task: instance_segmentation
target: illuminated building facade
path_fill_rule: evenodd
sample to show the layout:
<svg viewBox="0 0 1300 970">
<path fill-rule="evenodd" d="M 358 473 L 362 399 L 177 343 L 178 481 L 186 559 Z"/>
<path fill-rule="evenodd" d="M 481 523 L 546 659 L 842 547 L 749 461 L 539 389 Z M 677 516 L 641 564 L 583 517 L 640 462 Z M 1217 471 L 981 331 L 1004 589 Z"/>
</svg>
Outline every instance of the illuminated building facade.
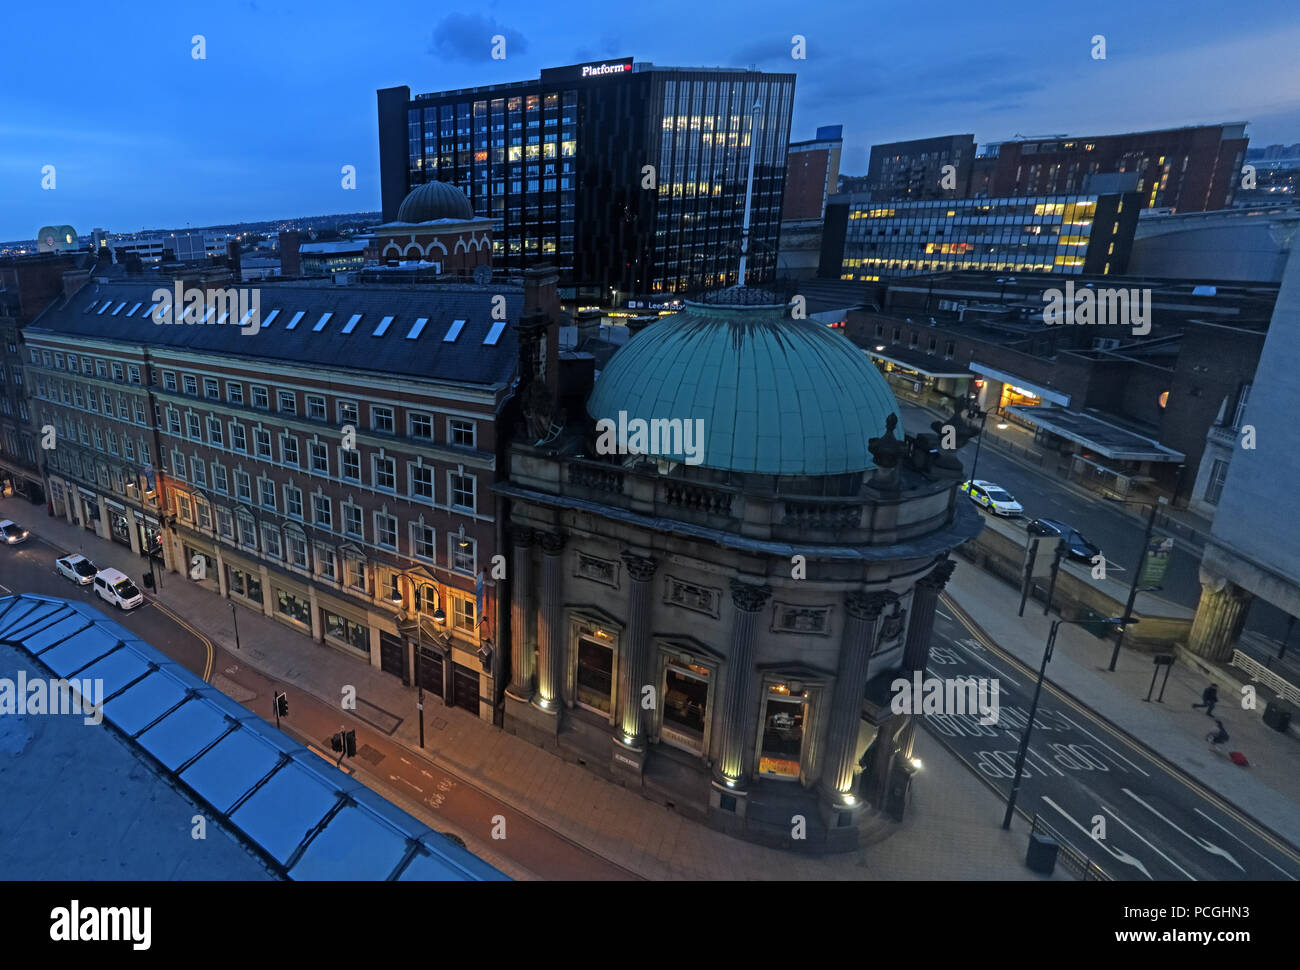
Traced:
<svg viewBox="0 0 1300 970">
<path fill-rule="evenodd" d="M 557 265 L 563 286 L 600 301 L 734 284 L 737 279 L 751 132 L 756 130 L 749 280 L 769 280 L 775 273 L 795 75 L 732 69 L 684 69 L 660 67 L 627 59 L 544 70 L 533 80 L 411 96 L 408 86 L 378 91 L 382 203 L 385 222 L 395 221 L 399 204 L 417 185 L 437 181 L 454 182 L 469 197 L 475 216 L 492 219 L 494 266 L 515 270 L 542 263 Z"/>
<path fill-rule="evenodd" d="M 941 271 L 973 270 L 1001 272 L 1108 275 L 1125 273 L 1138 217 L 1140 198 L 1134 193 L 873 203 L 869 193 L 832 196 L 828 209 L 820 267 L 820 276 L 869 281 Z"/>
</svg>

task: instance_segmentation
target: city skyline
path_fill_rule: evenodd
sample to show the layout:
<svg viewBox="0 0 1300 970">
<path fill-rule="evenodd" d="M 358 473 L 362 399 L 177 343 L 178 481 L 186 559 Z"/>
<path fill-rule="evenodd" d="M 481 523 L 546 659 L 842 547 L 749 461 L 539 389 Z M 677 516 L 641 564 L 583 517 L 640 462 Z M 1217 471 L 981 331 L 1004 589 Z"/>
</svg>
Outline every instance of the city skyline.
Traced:
<svg viewBox="0 0 1300 970">
<path fill-rule="evenodd" d="M 80 31 L 60 38 L 59 69 L 51 69 L 46 45 L 0 41 L 17 82 L 0 126 L 0 178 L 9 188 L 0 239 L 30 239 L 43 224 L 121 232 L 287 218 L 295 214 L 369 211 L 380 208 L 375 91 L 394 84 L 410 84 L 414 93 L 536 78 L 542 68 L 627 55 L 656 65 L 747 67 L 798 74 L 791 139 L 811 138 L 819 125 L 845 125 L 844 174 L 864 174 L 870 144 L 973 130 L 980 146 L 1024 134 L 1097 134 L 1244 120 L 1253 146 L 1294 142 L 1300 126 L 1300 96 L 1275 83 L 1300 43 L 1300 12 L 1279 12 L 1269 21 L 1214 22 L 1217 7 L 1198 2 L 1145 36 L 1118 2 L 1066 13 L 1026 8 L 1002 15 L 994 32 L 983 12 L 950 7 L 936 20 L 886 8 L 860 13 L 862 31 L 844 31 L 842 10 L 822 8 L 792 14 L 771 4 L 749 7 L 738 28 L 735 9 L 691 11 L 695 30 L 664 36 L 663 23 L 682 23 L 687 10 L 608 10 L 587 2 L 560 23 L 517 3 L 495 2 L 479 13 L 423 17 L 413 3 L 392 4 L 374 21 L 358 22 L 336 4 L 313 6 L 310 20 L 297 5 L 248 2 L 224 11 L 185 12 L 145 4 L 127 11 L 75 4 Z M 132 71 L 155 70 L 158 82 L 146 84 L 111 67 L 126 50 L 101 45 L 103 37 L 132 38 L 129 50 L 155 53 L 132 61 Z M 10 38 L 40 38 L 50 26 L 35 9 L 12 11 Z M 491 58 L 491 37 L 505 36 L 506 59 Z M 806 59 L 791 58 L 794 35 L 804 37 Z M 355 189 L 343 189 L 344 165 L 355 165 Z M 54 165 L 55 188 L 41 188 L 46 165 Z M 1105 37 L 1106 59 L 1092 58 L 1098 34 Z M 1029 61 L 1024 54 L 1055 50 L 1052 60 Z M 205 59 L 192 57 L 199 34 Z M 935 22 L 946 24 L 942 37 L 931 36 Z M 78 70 L 101 60 L 100 72 Z"/>
</svg>

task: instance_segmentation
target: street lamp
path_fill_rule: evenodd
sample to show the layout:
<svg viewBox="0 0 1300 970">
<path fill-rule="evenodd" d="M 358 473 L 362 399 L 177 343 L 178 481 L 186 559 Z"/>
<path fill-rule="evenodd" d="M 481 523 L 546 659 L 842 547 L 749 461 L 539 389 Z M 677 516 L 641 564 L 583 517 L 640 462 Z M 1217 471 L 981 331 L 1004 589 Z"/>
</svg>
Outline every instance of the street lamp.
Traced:
<svg viewBox="0 0 1300 970">
<path fill-rule="evenodd" d="M 967 417 L 979 416 L 981 421 L 980 433 L 977 439 L 977 448 L 973 460 L 968 480 L 974 482 L 982 443 L 986 430 L 987 415 L 994 409 L 980 410 L 978 404 L 978 399 L 975 394 L 968 395 Z"/>
<path fill-rule="evenodd" d="M 389 600 L 399 607 L 400 611 L 404 614 L 404 598 L 401 591 L 400 578 L 406 578 L 411 584 L 417 639 L 415 655 L 415 676 L 417 688 L 417 707 L 419 730 L 419 744 L 422 750 L 425 746 L 423 690 L 420 663 L 422 648 L 422 631 L 420 591 L 413 576 L 406 571 L 394 570 L 394 590 Z M 441 596 L 437 592 L 437 587 L 432 584 L 425 584 L 425 589 L 432 588 L 437 596 L 437 605 L 432 615 L 435 623 L 442 624 L 446 622 L 446 615 L 441 606 Z"/>
<path fill-rule="evenodd" d="M 1047 665 L 1051 658 L 1059 627 L 1066 624 L 1079 624 L 1096 621 L 1083 619 L 1069 620 L 1057 619 L 1052 622 L 1037 680 L 1034 695 L 1023 732 L 1015 764 L 1012 787 L 1002 825 L 1003 830 L 1009 830 L 1021 781 L 1022 773 Z M 1098 622 L 1118 627 L 1122 633 L 1126 622 L 1136 623 L 1138 620 L 1127 620 L 1121 617 L 1112 617 Z"/>
</svg>

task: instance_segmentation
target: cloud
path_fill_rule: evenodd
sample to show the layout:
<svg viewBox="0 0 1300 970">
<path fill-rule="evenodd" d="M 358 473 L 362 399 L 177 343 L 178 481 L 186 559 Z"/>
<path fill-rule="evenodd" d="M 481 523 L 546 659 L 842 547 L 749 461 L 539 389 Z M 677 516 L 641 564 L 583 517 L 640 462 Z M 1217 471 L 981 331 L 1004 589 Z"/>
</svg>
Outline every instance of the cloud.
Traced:
<svg viewBox="0 0 1300 970">
<path fill-rule="evenodd" d="M 498 35 L 505 37 L 507 56 L 525 53 L 528 48 L 527 39 L 519 32 L 507 27 L 495 19 L 479 14 L 466 14 L 454 13 L 446 16 L 433 27 L 430 43 L 426 52 L 444 59 L 486 62 L 492 61 L 493 38 Z"/>
</svg>

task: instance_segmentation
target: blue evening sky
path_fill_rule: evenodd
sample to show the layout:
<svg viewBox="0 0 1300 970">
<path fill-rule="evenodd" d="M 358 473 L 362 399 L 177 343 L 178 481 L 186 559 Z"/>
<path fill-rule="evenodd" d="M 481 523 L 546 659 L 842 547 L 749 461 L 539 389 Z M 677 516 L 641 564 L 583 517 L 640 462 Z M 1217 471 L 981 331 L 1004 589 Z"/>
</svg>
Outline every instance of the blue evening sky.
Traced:
<svg viewBox="0 0 1300 970">
<path fill-rule="evenodd" d="M 1226 121 L 1248 121 L 1252 146 L 1300 140 L 1300 4 L 1238 6 L 1210 0 L 1155 4 L 1116 0 L 1077 3 L 1007 0 L 912 2 L 610 2 L 571 0 L 559 5 L 505 0 L 456 7 L 403 0 L 194 0 L 72 3 L 5 3 L 0 21 L 0 240 L 29 239 L 46 223 L 124 231 L 379 209 L 375 89 L 405 83 L 417 92 L 531 78 L 542 68 L 619 55 L 676 66 L 756 66 L 798 73 L 792 139 L 812 137 L 818 125 L 845 125 L 845 173 L 863 173 L 871 143 L 972 131 L 981 145 L 1020 134 L 1093 134 Z M 490 37 L 507 36 L 507 60 L 490 59 Z M 789 57 L 794 33 L 807 37 L 807 60 Z M 342 190 L 340 167 L 357 166 L 357 189 Z M 1106 61 L 1089 56 L 1093 34 L 1106 36 Z M 55 165 L 56 189 L 41 189 L 41 168 Z M 206 60 L 191 58 L 191 37 L 206 38 Z"/>
</svg>

